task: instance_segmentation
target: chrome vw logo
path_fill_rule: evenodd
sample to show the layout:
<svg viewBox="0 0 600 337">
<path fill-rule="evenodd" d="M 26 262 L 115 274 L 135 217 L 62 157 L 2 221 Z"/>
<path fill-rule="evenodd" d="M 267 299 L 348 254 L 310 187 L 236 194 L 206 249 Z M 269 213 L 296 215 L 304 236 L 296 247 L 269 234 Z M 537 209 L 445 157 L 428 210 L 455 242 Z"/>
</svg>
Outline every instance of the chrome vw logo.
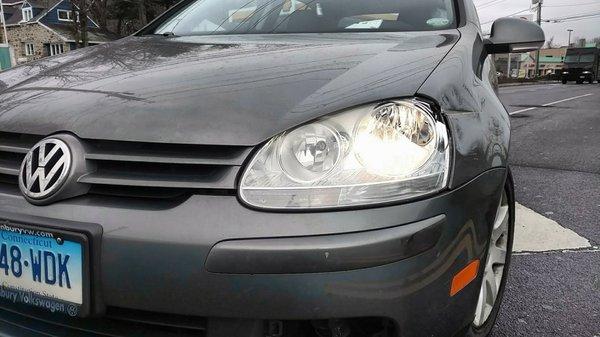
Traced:
<svg viewBox="0 0 600 337">
<path fill-rule="evenodd" d="M 36 144 L 27 154 L 21 166 L 19 181 L 19 185 L 23 194 L 32 199 L 44 199 L 50 197 L 60 189 L 67 179 L 71 166 L 71 152 L 66 143 L 59 139 L 53 138 L 47 138 Z"/>
</svg>

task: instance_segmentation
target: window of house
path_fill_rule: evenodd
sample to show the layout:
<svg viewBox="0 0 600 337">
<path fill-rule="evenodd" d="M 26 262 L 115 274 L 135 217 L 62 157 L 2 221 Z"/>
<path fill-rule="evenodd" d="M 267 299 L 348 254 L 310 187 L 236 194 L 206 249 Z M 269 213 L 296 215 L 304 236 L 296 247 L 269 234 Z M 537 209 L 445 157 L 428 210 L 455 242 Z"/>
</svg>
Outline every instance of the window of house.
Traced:
<svg viewBox="0 0 600 337">
<path fill-rule="evenodd" d="M 34 55 L 35 50 L 34 49 L 34 44 L 32 43 L 24 43 L 23 49 L 25 56 L 30 56 Z"/>
<path fill-rule="evenodd" d="M 49 47 L 49 52 L 50 56 L 52 56 L 64 53 L 64 46 L 65 45 L 56 43 L 57 44 L 50 44 Z"/>
<path fill-rule="evenodd" d="M 22 18 L 24 22 L 30 21 L 33 17 L 33 11 L 31 7 L 26 7 L 22 8 Z"/>
<path fill-rule="evenodd" d="M 61 21 L 65 21 L 72 22 L 73 20 L 73 11 L 61 9 L 59 9 L 57 10 L 58 20 Z M 79 12 L 75 12 L 75 14 L 77 22 L 79 22 Z"/>
</svg>

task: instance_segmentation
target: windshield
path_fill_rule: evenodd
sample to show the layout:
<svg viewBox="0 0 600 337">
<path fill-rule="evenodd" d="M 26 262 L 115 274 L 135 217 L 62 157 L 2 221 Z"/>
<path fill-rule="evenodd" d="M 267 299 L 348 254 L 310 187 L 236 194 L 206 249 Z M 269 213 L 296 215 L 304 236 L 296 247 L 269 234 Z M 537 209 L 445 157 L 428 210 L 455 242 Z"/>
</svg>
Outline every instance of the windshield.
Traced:
<svg viewBox="0 0 600 337">
<path fill-rule="evenodd" d="M 565 59 L 565 63 L 575 63 L 579 62 L 579 55 L 577 54 L 570 54 L 572 55 L 567 55 Z"/>
<path fill-rule="evenodd" d="M 174 34 L 180 36 L 190 35 L 280 33 L 311 33 L 365 31 L 421 31 L 445 29 L 456 27 L 453 0 L 302 0 L 193 0 L 177 12 L 167 18 L 154 30 L 153 34 Z"/>
<path fill-rule="evenodd" d="M 593 54 L 583 54 L 582 56 L 581 54 L 580 61 L 582 63 L 590 63 L 594 62 L 594 59 L 595 55 Z"/>
<path fill-rule="evenodd" d="M 595 54 L 591 53 L 586 53 L 588 54 L 571 54 L 567 55 L 565 59 L 565 63 L 593 63 L 595 59 Z"/>
</svg>

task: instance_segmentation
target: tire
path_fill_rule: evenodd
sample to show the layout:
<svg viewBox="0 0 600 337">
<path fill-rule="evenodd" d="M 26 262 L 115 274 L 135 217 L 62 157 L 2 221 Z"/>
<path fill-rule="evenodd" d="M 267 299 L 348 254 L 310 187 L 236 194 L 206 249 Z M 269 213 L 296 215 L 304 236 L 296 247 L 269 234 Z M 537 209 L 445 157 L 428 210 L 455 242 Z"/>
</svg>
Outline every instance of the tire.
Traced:
<svg viewBox="0 0 600 337">
<path fill-rule="evenodd" d="M 590 83 L 588 84 L 592 84 L 595 82 L 593 81 L 595 80 L 591 79 L 587 81 Z"/>
<path fill-rule="evenodd" d="M 508 212 L 509 216 L 508 227 L 507 253 L 503 273 L 495 303 L 487 319 L 481 326 L 477 326 L 473 323 L 464 330 L 464 337 L 484 337 L 489 335 L 497 319 L 501 306 L 503 297 L 505 290 L 509 272 L 512 252 L 512 247 L 514 238 L 515 216 L 514 182 L 513 184 L 512 174 L 509 170 L 504 190 L 508 200 Z M 486 264 L 487 262 L 487 255 L 486 257 Z"/>
<path fill-rule="evenodd" d="M 568 81 L 566 79 L 562 79 L 562 84 L 567 84 Z"/>
<path fill-rule="evenodd" d="M 581 84 L 584 82 L 581 80 L 577 80 L 576 82 L 577 84 Z"/>
</svg>

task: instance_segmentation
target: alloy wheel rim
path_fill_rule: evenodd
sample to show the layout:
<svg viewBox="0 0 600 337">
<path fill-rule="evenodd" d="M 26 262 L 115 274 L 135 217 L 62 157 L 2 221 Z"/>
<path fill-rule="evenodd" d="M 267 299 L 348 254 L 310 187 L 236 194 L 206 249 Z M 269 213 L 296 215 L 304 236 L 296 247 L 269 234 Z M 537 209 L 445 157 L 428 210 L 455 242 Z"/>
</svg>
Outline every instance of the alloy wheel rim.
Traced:
<svg viewBox="0 0 600 337">
<path fill-rule="evenodd" d="M 507 258 L 509 217 L 509 206 L 507 193 L 504 190 L 502 196 L 497 212 L 492 231 L 485 267 L 474 319 L 473 324 L 477 327 L 483 326 L 490 316 L 497 300 L 503 276 Z"/>
</svg>

